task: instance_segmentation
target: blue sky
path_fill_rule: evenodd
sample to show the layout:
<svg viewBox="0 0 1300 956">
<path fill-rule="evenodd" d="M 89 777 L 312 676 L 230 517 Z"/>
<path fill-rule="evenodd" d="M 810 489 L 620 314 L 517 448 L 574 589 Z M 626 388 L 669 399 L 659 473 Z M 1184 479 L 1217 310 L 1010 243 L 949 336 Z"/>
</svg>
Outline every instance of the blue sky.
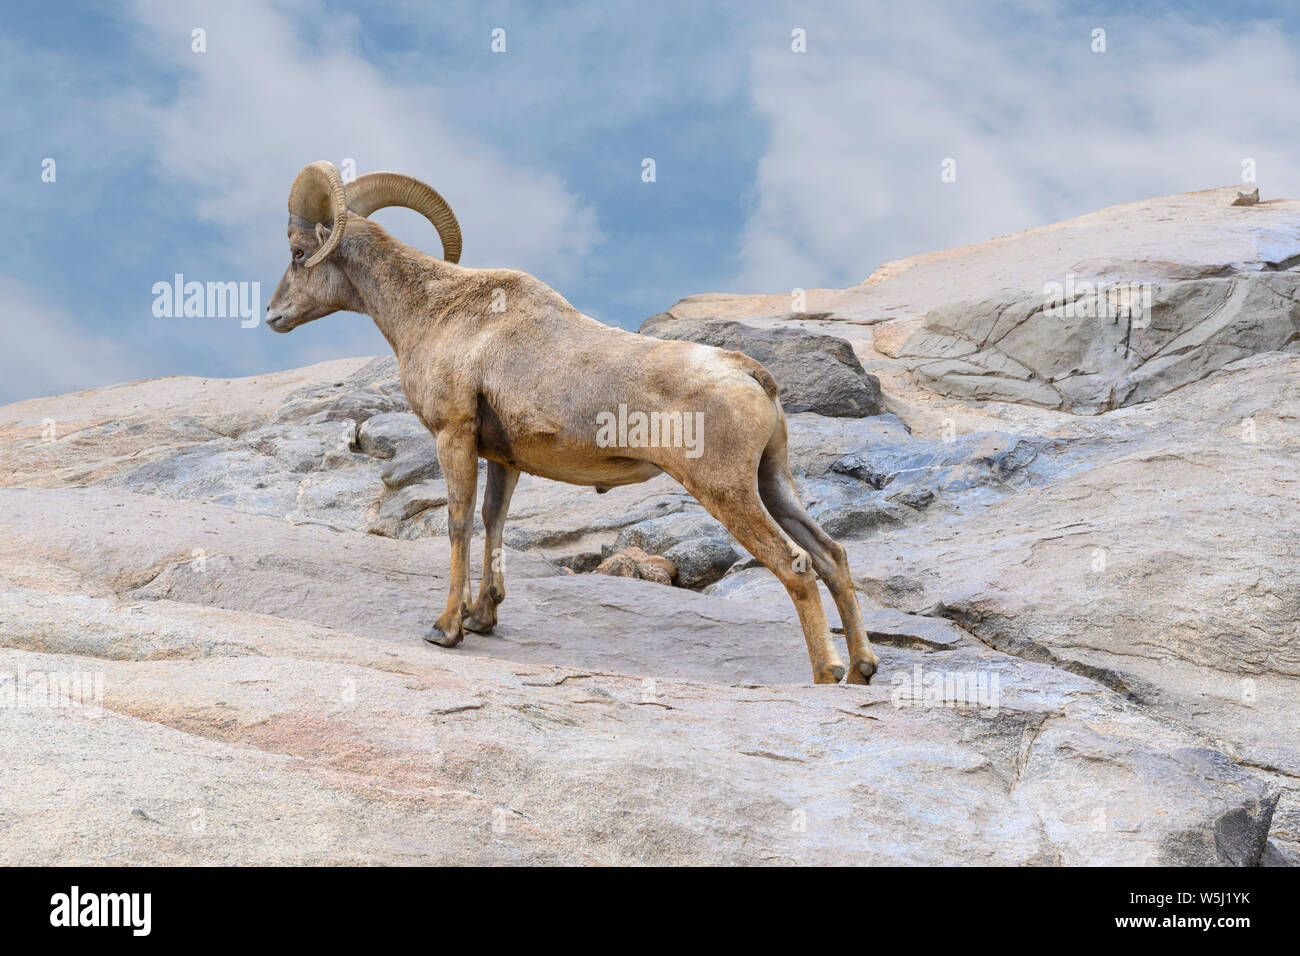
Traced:
<svg viewBox="0 0 1300 956">
<path fill-rule="evenodd" d="M 466 265 L 520 267 L 544 279 L 589 315 L 630 328 L 688 294 L 712 291 L 767 292 L 854 284 L 889 260 L 1048 223 L 1120 202 L 1240 181 L 1242 159 L 1254 159 L 1263 198 L 1300 195 L 1297 35 L 1282 5 L 1169 5 L 1005 3 L 983 12 L 970 3 L 502 3 L 230 1 L 217 3 L 145 2 L 11 5 L 0 31 L 0 174 L 17 236 L 0 265 L 0 402 L 162 374 L 246 375 L 388 349 L 368 318 L 343 314 L 284 337 L 228 319 L 154 317 L 152 286 L 180 272 L 189 280 L 261 282 L 263 305 L 287 262 L 285 197 L 294 173 L 309 160 L 354 158 L 358 172 L 392 168 L 427 180 L 450 200 L 463 224 Z M 387 210 L 377 216 L 404 241 L 437 253 L 434 230 L 409 211 Z M 940 163 L 956 158 L 957 182 L 941 182 Z M 495 28 L 506 30 L 506 53 L 490 50 Z M 206 31 L 206 53 L 192 51 L 192 29 Z M 790 49 L 795 28 L 806 30 L 806 53 Z M 1106 29 L 1106 53 L 1091 50 L 1095 28 Z M 641 181 L 645 157 L 656 160 L 656 182 Z M 40 178 L 45 158 L 56 161 L 55 182 Z"/>
</svg>

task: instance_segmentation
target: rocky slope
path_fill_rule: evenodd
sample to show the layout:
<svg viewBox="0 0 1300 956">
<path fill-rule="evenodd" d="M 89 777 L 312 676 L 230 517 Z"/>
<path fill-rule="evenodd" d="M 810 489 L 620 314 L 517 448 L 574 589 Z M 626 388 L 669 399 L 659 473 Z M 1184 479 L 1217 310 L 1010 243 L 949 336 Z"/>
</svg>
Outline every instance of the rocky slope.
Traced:
<svg viewBox="0 0 1300 956">
<path fill-rule="evenodd" d="M 428 438 L 406 408 L 391 359 L 358 359 L 239 381 L 161 379 L 0 407 L 0 750 L 0 849 L 5 860 L 38 862 L 1125 863 L 1287 864 L 1300 860 L 1300 599 L 1296 585 L 1300 376 L 1290 270 L 1300 253 L 1300 202 L 1240 203 L 1232 188 L 1153 200 L 969 247 L 890 264 L 852 290 L 811 290 L 800 313 L 789 296 L 691 296 L 650 321 L 647 332 L 745 349 L 769 364 L 789 405 L 793 468 L 812 513 L 845 542 L 883 668 L 872 688 L 808 686 L 806 654 L 788 598 L 681 489 L 665 478 L 603 494 L 524 477 L 506 526 L 508 594 L 497 632 L 445 652 L 419 639 L 446 595 L 445 493 Z M 1097 284 L 1152 284 L 1150 316 L 1051 313 L 1046 289 L 1069 274 Z"/>
</svg>

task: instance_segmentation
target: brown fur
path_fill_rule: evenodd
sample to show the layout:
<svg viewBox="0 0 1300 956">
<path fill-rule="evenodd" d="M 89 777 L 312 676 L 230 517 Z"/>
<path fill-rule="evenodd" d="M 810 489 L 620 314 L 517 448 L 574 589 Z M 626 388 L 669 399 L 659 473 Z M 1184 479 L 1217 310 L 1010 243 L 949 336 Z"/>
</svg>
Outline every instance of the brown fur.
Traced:
<svg viewBox="0 0 1300 956">
<path fill-rule="evenodd" d="M 291 263 L 268 305 L 268 324 L 280 333 L 341 309 L 371 315 L 398 357 L 402 385 L 414 412 L 435 436 L 447 488 L 452 556 L 448 604 L 425 639 L 447 646 L 459 644 L 465 631 L 490 631 L 505 592 L 500 556 L 502 525 L 520 471 L 601 490 L 667 473 L 680 483 L 786 586 L 799 614 L 816 682 L 837 682 L 846 672 L 833 645 L 816 583 L 820 576 L 837 602 L 850 655 L 849 682 L 866 683 L 878 661 L 868 642 L 844 552 L 807 514 L 797 496 L 786 459 L 786 428 L 775 381 L 762 365 L 738 352 L 644 336 L 596 323 L 539 280 L 519 271 L 471 269 L 443 261 L 403 245 L 372 220 L 349 214 L 340 246 L 310 270 L 300 265 L 320 246 L 314 223 L 290 219 L 289 247 L 304 254 Z M 702 414 L 702 453 L 694 458 L 686 447 L 600 446 L 597 416 L 616 413 L 620 405 L 649 414 Z M 489 461 L 483 516 L 488 535 L 483 580 L 477 599 L 471 602 L 467 569 L 479 456 Z"/>
</svg>

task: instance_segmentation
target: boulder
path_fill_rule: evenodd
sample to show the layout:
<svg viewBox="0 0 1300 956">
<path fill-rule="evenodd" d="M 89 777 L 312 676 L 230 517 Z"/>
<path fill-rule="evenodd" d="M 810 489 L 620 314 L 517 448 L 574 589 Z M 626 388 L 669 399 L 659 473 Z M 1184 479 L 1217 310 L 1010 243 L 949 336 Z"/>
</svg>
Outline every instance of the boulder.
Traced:
<svg viewBox="0 0 1300 956">
<path fill-rule="evenodd" d="M 413 431 L 395 450 L 381 474 L 382 481 L 389 489 L 401 489 L 411 484 L 441 477 L 436 441 L 428 431 L 421 426 L 422 434 Z"/>
<path fill-rule="evenodd" d="M 645 320 L 640 333 L 660 338 L 684 340 L 741 352 L 762 363 L 778 383 L 783 408 L 787 413 L 812 412 L 828 416 L 858 418 L 880 414 L 883 409 L 879 380 L 865 371 L 849 343 L 841 338 L 789 328 L 759 329 L 735 321 L 684 320 L 662 313 Z"/>
<path fill-rule="evenodd" d="M 410 412 L 389 412 L 380 414 L 363 421 L 357 432 L 359 449 L 364 453 L 383 460 L 391 460 L 407 442 L 430 435 L 427 428 Z"/>
<path fill-rule="evenodd" d="M 730 538 L 710 537 L 702 536 L 679 542 L 668 549 L 663 556 L 676 567 L 675 583 L 684 588 L 697 589 L 713 583 L 746 554 Z"/>
<path fill-rule="evenodd" d="M 652 554 L 664 554 L 672 547 L 686 540 L 699 538 L 728 539 L 729 534 L 721 523 L 700 509 L 670 513 L 650 518 L 624 527 L 615 538 L 612 545 L 612 551 L 625 550 L 630 547 L 638 547 Z"/>
<path fill-rule="evenodd" d="M 446 518 L 442 511 L 448 502 L 445 483 L 439 480 L 428 480 L 405 486 L 384 498 L 379 508 L 378 516 L 368 529 L 371 533 L 393 538 L 412 538 L 446 533 Z"/>
<path fill-rule="evenodd" d="M 698 589 L 716 581 L 737 561 L 746 555 L 722 525 L 706 513 L 694 511 L 663 515 L 627 527 L 620 531 L 610 548 L 611 553 L 636 548 L 667 558 L 675 568 L 675 583 L 684 588 Z"/>
</svg>

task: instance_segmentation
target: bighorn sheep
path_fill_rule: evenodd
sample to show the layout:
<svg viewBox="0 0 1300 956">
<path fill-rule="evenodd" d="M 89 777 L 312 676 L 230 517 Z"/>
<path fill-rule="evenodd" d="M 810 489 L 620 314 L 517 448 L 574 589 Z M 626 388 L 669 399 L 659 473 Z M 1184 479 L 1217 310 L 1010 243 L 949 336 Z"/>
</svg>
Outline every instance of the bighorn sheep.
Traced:
<svg viewBox="0 0 1300 956">
<path fill-rule="evenodd" d="M 498 556 L 508 504 L 521 471 L 602 491 L 668 473 L 786 586 L 799 615 L 816 683 L 839 682 L 847 673 L 835 649 L 816 584 L 820 575 L 840 612 L 850 658 L 847 681 L 866 684 L 879 662 L 868 641 L 844 550 L 808 515 L 798 498 L 788 465 L 786 425 L 775 382 L 764 367 L 744 354 L 686 342 L 661 340 L 604 325 L 582 314 L 540 280 L 520 271 L 460 267 L 461 235 L 456 218 L 440 194 L 418 180 L 392 173 L 371 173 L 344 185 L 334 165 L 318 161 L 301 170 L 290 189 L 288 235 L 292 259 L 268 306 L 268 326 L 280 334 L 341 309 L 370 315 L 398 356 L 402 387 L 416 416 L 433 432 L 447 488 L 451 556 L 449 600 L 424 639 L 449 648 L 461 643 L 465 631 L 491 632 L 506 588 Z M 689 417 L 703 424 L 702 444 L 599 440 L 599 422 L 623 406 L 672 423 Z M 395 204 L 419 211 L 437 227 L 443 246 L 442 260 L 404 245 L 367 216 Z M 481 589 L 470 601 L 469 558 L 480 456 L 489 462 L 483 516 L 487 539 Z"/>
</svg>

